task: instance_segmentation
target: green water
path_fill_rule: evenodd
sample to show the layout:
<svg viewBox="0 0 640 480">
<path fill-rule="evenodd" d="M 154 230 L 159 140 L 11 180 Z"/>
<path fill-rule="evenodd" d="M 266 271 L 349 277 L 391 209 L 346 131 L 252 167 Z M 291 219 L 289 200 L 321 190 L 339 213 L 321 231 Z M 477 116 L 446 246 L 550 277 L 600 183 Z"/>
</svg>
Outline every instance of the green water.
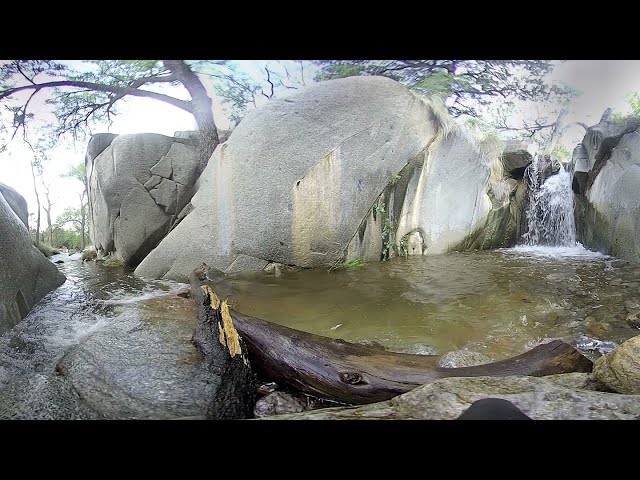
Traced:
<svg viewBox="0 0 640 480">
<path fill-rule="evenodd" d="M 604 341 L 622 342 L 639 332 L 625 321 L 628 313 L 623 301 L 640 302 L 640 266 L 587 254 L 577 258 L 534 256 L 508 250 L 458 253 L 435 256 L 396 258 L 388 262 L 371 263 L 355 270 L 282 272 L 279 276 L 264 273 L 238 275 L 227 285 L 221 286 L 221 291 L 231 299 L 236 310 L 301 330 L 355 342 L 376 341 L 391 350 L 413 353 L 444 353 L 451 350 L 468 349 L 481 352 L 496 360 L 521 353 L 544 339 L 560 337 L 575 344 L 581 335 Z"/>
<path fill-rule="evenodd" d="M 345 271 L 307 270 L 277 274 L 264 272 L 231 276 L 215 287 L 219 294 L 230 299 L 235 310 L 305 331 L 355 342 L 378 342 L 391 350 L 424 354 L 463 349 L 484 353 L 495 361 L 518 354 L 547 339 L 562 338 L 593 358 L 600 354 L 592 345 L 611 349 L 615 344 L 600 344 L 596 341 L 621 343 L 639 332 L 626 321 L 630 311 L 640 311 L 640 265 L 603 257 L 578 249 L 578 257 L 565 257 L 576 250 L 540 249 L 544 256 L 514 250 L 464 253 L 395 259 Z M 99 263 L 72 261 L 60 256 L 66 262 L 57 266 L 68 276 L 64 285 L 47 295 L 21 323 L 0 337 L 0 418 L 166 418 L 203 417 L 213 386 L 209 371 L 190 341 L 196 322 L 194 300 L 176 295 L 186 286 L 175 282 L 142 280 L 127 268 L 108 268 Z"/>
</svg>

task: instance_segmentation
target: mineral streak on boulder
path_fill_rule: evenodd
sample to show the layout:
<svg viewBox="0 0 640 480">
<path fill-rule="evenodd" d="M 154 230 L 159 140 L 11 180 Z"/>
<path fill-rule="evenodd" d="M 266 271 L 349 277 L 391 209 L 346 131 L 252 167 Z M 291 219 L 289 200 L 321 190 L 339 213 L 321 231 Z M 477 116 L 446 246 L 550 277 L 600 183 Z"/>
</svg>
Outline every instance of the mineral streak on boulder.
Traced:
<svg viewBox="0 0 640 480">
<path fill-rule="evenodd" d="M 397 232 L 397 243 L 406 234 L 411 234 L 411 252 L 418 254 L 444 252 L 482 228 L 492 210 L 509 204 L 509 190 L 501 175 L 493 175 L 494 161 L 484 157 L 472 140 L 453 127 L 454 122 L 437 102 L 419 97 L 395 81 L 381 77 L 351 77 L 314 84 L 286 98 L 273 100 L 249 113 L 235 129 L 227 141 L 217 147 L 198 182 L 198 191 L 191 200 L 193 209 L 138 266 L 136 273 L 146 277 L 186 280 L 190 271 L 203 261 L 224 272 L 262 269 L 270 262 L 307 267 L 328 267 L 355 257 L 365 260 L 379 260 L 391 243 L 389 231 Z M 385 213 L 378 209 L 380 196 L 397 184 L 393 205 L 384 205 Z"/>
</svg>

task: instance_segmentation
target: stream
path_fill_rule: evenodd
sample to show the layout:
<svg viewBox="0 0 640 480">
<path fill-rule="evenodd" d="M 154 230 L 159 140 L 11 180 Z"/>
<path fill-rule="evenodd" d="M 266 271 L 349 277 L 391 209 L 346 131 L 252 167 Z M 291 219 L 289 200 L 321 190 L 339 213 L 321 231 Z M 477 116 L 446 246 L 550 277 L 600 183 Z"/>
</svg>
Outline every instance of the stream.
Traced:
<svg viewBox="0 0 640 480">
<path fill-rule="evenodd" d="M 390 350 L 418 354 L 437 354 L 463 349 L 480 352 L 496 360 L 516 355 L 548 339 L 562 338 L 593 359 L 639 332 L 626 318 L 629 314 L 640 310 L 640 265 L 618 260 L 578 247 L 529 247 L 402 258 L 368 264 L 353 270 L 309 270 L 235 275 L 219 285 L 218 293 L 229 298 L 235 310 L 298 329 L 354 342 L 378 342 Z M 177 282 L 141 279 L 125 268 L 104 267 L 100 262 L 81 262 L 61 253 L 50 260 L 64 260 L 58 266 L 68 279 L 61 287 L 47 295 L 20 324 L 0 337 L 0 418 L 105 419 L 165 419 L 203 417 L 211 383 L 201 357 L 189 341 L 196 321 L 193 300 L 176 295 L 186 286 Z"/>
</svg>

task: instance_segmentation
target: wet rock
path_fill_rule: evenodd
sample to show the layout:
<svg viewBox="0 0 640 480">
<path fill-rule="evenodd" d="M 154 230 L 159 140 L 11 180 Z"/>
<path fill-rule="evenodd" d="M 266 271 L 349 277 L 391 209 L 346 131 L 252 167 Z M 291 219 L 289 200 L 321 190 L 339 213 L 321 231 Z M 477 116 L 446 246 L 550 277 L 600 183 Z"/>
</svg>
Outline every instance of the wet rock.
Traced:
<svg viewBox="0 0 640 480">
<path fill-rule="evenodd" d="M 513 376 L 509 377 L 458 377 L 442 379 L 415 389 L 388 401 L 355 407 L 340 407 L 272 417 L 267 418 L 274 420 L 284 419 L 291 420 L 353 420 L 357 419 L 448 420 L 455 419 L 474 402 L 483 398 L 500 398 L 510 401 L 531 418 L 536 420 L 581 419 L 603 420 L 608 419 L 635 419 L 640 413 L 640 396 L 626 395 L 597 391 L 590 375 L 582 372 L 544 377 Z"/>
<path fill-rule="evenodd" d="M 220 377 L 211 372 L 195 353 L 190 338 L 193 332 L 193 324 L 183 321 L 161 327 L 149 325 L 130 309 L 126 314 L 111 319 L 107 325 L 88 336 L 80 343 L 68 349 L 55 368 L 59 377 L 69 383 L 85 405 L 105 419 L 169 419 L 192 416 L 205 416 L 210 402 L 220 385 Z"/>
<path fill-rule="evenodd" d="M 622 268 L 631 264 L 632 263 L 626 260 L 622 260 L 618 259 L 611 262 L 611 266 L 615 268 Z"/>
<path fill-rule="evenodd" d="M 615 350 L 618 346 L 615 342 L 598 340 L 585 335 L 576 336 L 578 337 L 563 339 L 571 344 L 587 356 L 592 359 L 597 356 L 605 354 Z"/>
<path fill-rule="evenodd" d="M 286 414 L 303 412 L 305 409 L 305 405 L 299 400 L 293 396 L 287 393 L 278 391 L 274 391 L 257 401 L 254 410 L 254 417 L 259 418 L 269 416 Z"/>
<path fill-rule="evenodd" d="M 631 327 L 640 328 L 640 320 L 638 316 L 640 312 L 633 312 L 635 313 L 628 314 L 625 319 Z"/>
<path fill-rule="evenodd" d="M 396 350 L 398 354 L 399 353 L 404 353 L 420 355 L 437 355 L 437 350 L 432 346 L 427 344 L 421 343 L 414 343 L 404 348 Z"/>
<path fill-rule="evenodd" d="M 588 334 L 597 337 L 601 338 L 605 336 L 611 329 L 611 325 L 607 322 L 601 322 L 597 321 L 594 317 L 585 317 L 585 327 Z"/>
<path fill-rule="evenodd" d="M 600 382 L 612 390 L 619 393 L 640 395 L 640 336 L 636 336 L 624 342 L 616 349 L 612 352 L 599 358 L 594 365 L 593 373 L 595 378 Z"/>
<path fill-rule="evenodd" d="M 492 359 L 486 355 L 478 352 L 463 350 L 456 351 L 450 351 L 441 356 L 438 362 L 438 366 L 444 368 L 455 368 L 466 367 L 484 364 L 492 362 Z"/>
<path fill-rule="evenodd" d="M 265 396 L 276 391 L 277 387 L 278 387 L 276 383 L 274 382 L 270 382 L 258 386 L 257 391 L 258 395 L 263 396 Z"/>
<path fill-rule="evenodd" d="M 86 261 L 95 260 L 97 257 L 97 252 L 94 247 L 90 246 L 92 247 L 87 247 L 81 254 L 81 259 L 82 261 Z"/>
<path fill-rule="evenodd" d="M 189 298 L 190 294 L 190 287 L 181 287 L 176 293 L 177 296 L 184 298 Z"/>
<path fill-rule="evenodd" d="M 639 304 L 634 300 L 625 300 L 624 303 L 625 309 L 626 309 L 628 313 L 635 313 L 639 311 L 640 311 L 640 304 Z"/>
<path fill-rule="evenodd" d="M 380 343 L 374 340 L 363 340 L 356 343 L 358 343 L 358 344 L 373 348 L 375 348 L 383 351 L 387 351 L 387 347 L 386 347 Z"/>
</svg>

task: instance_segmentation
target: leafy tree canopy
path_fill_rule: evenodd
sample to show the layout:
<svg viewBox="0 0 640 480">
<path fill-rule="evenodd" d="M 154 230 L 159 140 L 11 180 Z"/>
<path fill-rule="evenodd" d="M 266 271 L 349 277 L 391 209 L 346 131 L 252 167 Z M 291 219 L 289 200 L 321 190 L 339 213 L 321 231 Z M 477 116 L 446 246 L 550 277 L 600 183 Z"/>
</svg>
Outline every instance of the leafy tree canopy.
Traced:
<svg viewBox="0 0 640 480">
<path fill-rule="evenodd" d="M 316 78 L 320 80 L 359 75 L 380 75 L 395 79 L 418 93 L 430 96 L 438 96 L 444 100 L 452 116 L 456 117 L 465 116 L 476 118 L 484 118 L 500 130 L 520 130 L 527 131 L 531 134 L 554 125 L 541 116 L 520 126 L 514 126 L 509 117 L 513 115 L 517 102 L 550 102 L 562 106 L 576 92 L 567 86 L 551 85 L 545 81 L 545 76 L 553 69 L 553 62 L 544 60 L 338 60 L 323 60 L 315 62 L 320 68 Z"/>
</svg>

